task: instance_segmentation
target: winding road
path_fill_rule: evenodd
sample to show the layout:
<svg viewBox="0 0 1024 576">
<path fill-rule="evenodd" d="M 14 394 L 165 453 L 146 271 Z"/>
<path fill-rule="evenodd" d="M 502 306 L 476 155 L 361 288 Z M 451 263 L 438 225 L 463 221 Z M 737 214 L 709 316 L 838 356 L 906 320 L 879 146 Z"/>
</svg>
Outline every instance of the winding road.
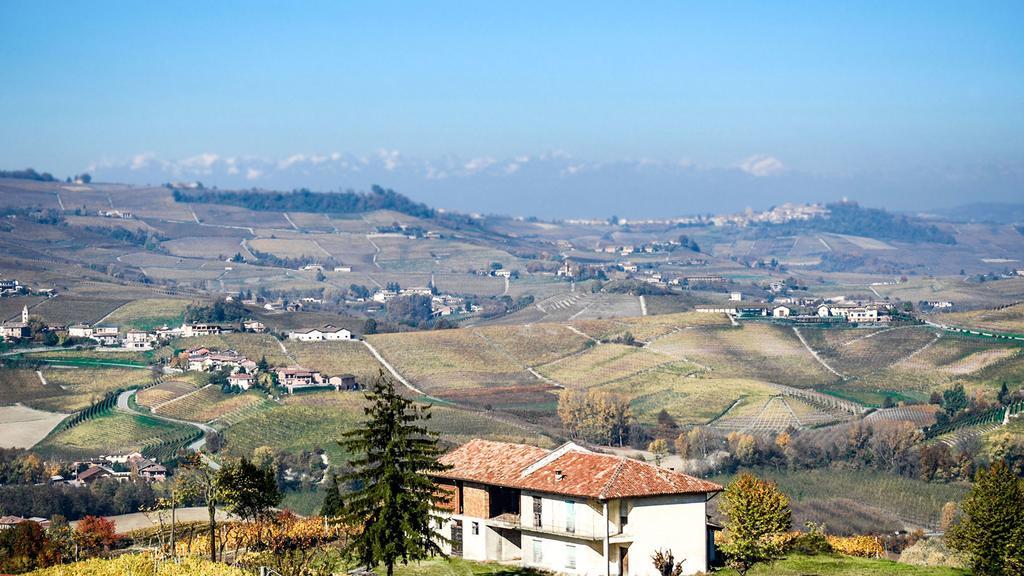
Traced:
<svg viewBox="0 0 1024 576">
<path fill-rule="evenodd" d="M 190 421 L 175 419 L 149 412 L 141 412 L 133 409 L 130 405 L 130 398 L 138 392 L 137 387 L 123 392 L 117 397 L 117 409 L 127 413 L 146 416 L 169 422 L 192 426 L 197 428 L 204 433 L 202 437 L 188 445 L 186 449 L 196 452 L 200 452 L 206 442 L 205 437 L 206 433 L 217 431 L 215 429 L 205 424 Z M 215 470 L 220 469 L 220 464 L 210 458 L 205 454 L 201 454 L 202 458 L 209 466 Z"/>
</svg>

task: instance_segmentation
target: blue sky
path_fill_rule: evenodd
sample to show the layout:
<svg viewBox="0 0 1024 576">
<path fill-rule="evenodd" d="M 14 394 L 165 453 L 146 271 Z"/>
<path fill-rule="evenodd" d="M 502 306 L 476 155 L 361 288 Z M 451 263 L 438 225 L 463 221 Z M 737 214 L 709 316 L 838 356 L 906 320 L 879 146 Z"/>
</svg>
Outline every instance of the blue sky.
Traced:
<svg viewBox="0 0 1024 576">
<path fill-rule="evenodd" d="M 617 212 L 654 215 L 670 201 L 672 211 L 723 209 L 846 195 L 899 208 L 982 199 L 1016 199 L 1024 179 L 1024 2 L 788 3 L 553 3 L 297 2 L 137 3 L 27 2 L 2 0 L 0 4 L 0 114 L 0 167 L 32 166 L 64 175 L 90 169 L 104 179 L 154 183 L 176 178 L 199 179 L 225 186 L 362 188 L 375 181 L 442 205 L 469 210 L 511 211 L 522 198 L 559 196 L 567 210 L 613 210 L 626 194 L 634 204 Z"/>
</svg>

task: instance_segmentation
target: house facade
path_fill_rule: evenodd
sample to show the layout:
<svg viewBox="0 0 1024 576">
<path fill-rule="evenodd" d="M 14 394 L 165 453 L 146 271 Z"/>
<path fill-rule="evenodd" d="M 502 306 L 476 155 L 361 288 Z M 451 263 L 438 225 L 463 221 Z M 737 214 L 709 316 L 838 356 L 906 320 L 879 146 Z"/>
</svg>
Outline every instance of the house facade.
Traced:
<svg viewBox="0 0 1024 576">
<path fill-rule="evenodd" d="M 325 326 L 323 328 L 289 332 L 288 339 L 298 341 L 327 341 L 352 340 L 352 334 L 349 330 L 332 326 Z"/>
<path fill-rule="evenodd" d="M 475 440 L 445 455 L 440 461 L 452 468 L 435 476 L 435 481 L 452 496 L 438 520 L 438 533 L 449 540 L 448 551 L 453 556 L 486 561 L 518 561 L 523 565 L 564 574 L 618 576 L 661 576 L 650 561 L 655 550 L 669 550 L 682 562 L 685 575 L 707 571 L 713 551 L 713 533 L 707 522 L 707 501 L 724 488 L 716 484 L 625 457 L 594 453 L 571 442 L 553 451 L 524 445 Z"/>
</svg>

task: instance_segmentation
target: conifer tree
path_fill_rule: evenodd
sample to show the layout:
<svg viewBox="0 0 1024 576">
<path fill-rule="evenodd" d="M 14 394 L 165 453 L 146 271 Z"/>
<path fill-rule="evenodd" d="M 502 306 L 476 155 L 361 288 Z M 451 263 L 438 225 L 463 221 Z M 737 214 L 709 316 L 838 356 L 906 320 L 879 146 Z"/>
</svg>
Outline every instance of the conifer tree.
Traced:
<svg viewBox="0 0 1024 576">
<path fill-rule="evenodd" d="M 341 517 L 344 511 L 344 501 L 342 497 L 337 474 L 332 474 L 327 488 L 325 497 L 320 510 L 320 515 L 329 519 L 335 519 Z"/>
<path fill-rule="evenodd" d="M 398 560 L 405 564 L 438 555 L 445 556 L 441 546 L 444 541 L 433 530 L 434 515 L 447 498 L 428 475 L 446 469 L 437 460 L 441 453 L 437 441 L 437 433 L 427 430 L 423 424 L 430 418 L 430 406 L 420 406 L 396 393 L 393 380 L 381 371 L 375 379 L 366 397 L 370 405 L 363 410 L 367 418 L 362 427 L 345 433 L 339 444 L 355 457 L 350 462 L 354 470 L 342 479 L 358 488 L 348 498 L 343 515 L 348 524 L 356 528 L 356 532 L 344 550 L 345 556 L 369 567 L 384 564 L 388 576 L 393 576 L 394 566 Z"/>
<path fill-rule="evenodd" d="M 1024 514 L 1024 492 L 1019 481 L 1004 461 L 997 461 L 988 469 L 980 469 L 976 474 L 973 488 L 961 505 L 963 516 L 959 522 L 954 524 L 946 536 L 949 547 L 964 553 L 976 575 L 993 576 L 1005 574 L 1020 574 L 1019 570 L 1024 569 L 1024 532 L 1021 528 L 1021 518 Z"/>
</svg>

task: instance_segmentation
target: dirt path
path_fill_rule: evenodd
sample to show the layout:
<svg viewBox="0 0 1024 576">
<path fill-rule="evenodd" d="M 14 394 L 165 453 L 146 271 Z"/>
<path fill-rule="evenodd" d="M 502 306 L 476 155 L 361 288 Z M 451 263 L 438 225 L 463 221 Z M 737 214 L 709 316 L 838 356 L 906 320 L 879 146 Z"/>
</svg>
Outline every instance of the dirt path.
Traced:
<svg viewBox="0 0 1024 576">
<path fill-rule="evenodd" d="M 639 301 L 641 309 L 641 316 L 647 316 L 648 314 L 646 303 L 644 295 L 640 295 L 639 297 Z"/>
<path fill-rule="evenodd" d="M 400 374 L 398 372 L 367 340 L 360 340 L 384 368 L 396 379 L 411 391 L 422 396 L 429 396 L 413 385 Z"/>
<path fill-rule="evenodd" d="M 802 333 L 794 325 L 793 329 L 802 344 L 823 367 L 840 378 L 845 380 L 845 376 L 834 369 L 821 358 L 816 351 L 812 349 L 805 339 Z"/>
<path fill-rule="evenodd" d="M 583 332 L 571 325 L 567 324 L 564 327 L 577 334 L 595 343 L 600 344 L 600 341 L 593 337 Z"/>
<path fill-rule="evenodd" d="M 178 401 L 196 394 L 212 386 L 214 384 L 207 384 L 207 385 L 193 391 L 161 403 L 150 407 L 150 411 L 154 413 L 160 408 L 174 403 Z"/>
</svg>

